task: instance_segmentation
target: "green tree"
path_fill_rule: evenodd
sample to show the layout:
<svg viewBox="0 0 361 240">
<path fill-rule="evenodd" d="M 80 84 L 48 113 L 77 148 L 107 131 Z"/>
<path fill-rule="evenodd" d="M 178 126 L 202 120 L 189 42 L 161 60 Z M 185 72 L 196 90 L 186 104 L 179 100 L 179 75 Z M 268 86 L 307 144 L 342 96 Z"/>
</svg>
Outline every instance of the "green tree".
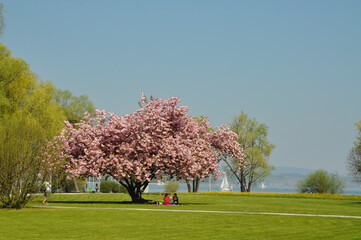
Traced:
<svg viewBox="0 0 361 240">
<path fill-rule="evenodd" d="M 93 103 L 89 99 L 87 95 L 74 96 L 70 91 L 57 89 L 54 99 L 62 108 L 67 121 L 73 124 L 79 122 L 84 115 L 84 111 L 92 114 L 96 112 Z M 62 186 L 66 186 L 66 174 L 63 172 L 58 172 L 56 176 L 54 174 L 54 180 L 56 184 Z M 82 179 L 77 179 L 73 177 L 73 180 L 76 192 L 81 192 L 78 182 L 82 182 Z"/>
<path fill-rule="evenodd" d="M 10 114 L 20 109 L 27 105 L 28 101 L 27 100 L 29 94 L 37 83 L 35 76 L 30 70 L 26 62 L 19 58 L 15 58 L 11 56 L 11 53 L 4 45 L 0 44 L 0 110 L 0 117 L 6 114 Z"/>
<path fill-rule="evenodd" d="M 299 192 L 304 193 L 318 193 L 327 194 L 325 193 L 334 194 L 343 193 L 343 190 L 345 186 L 344 182 L 337 174 L 333 173 L 329 173 L 325 170 L 318 170 L 313 173 L 308 174 L 305 179 L 300 180 L 297 184 L 297 188 Z"/>
<path fill-rule="evenodd" d="M 352 177 L 355 182 L 361 182 L 361 121 L 360 121 L 356 123 L 355 124 L 358 130 L 357 139 L 354 143 L 353 147 L 350 151 L 346 162 L 346 166 L 348 171 L 348 175 Z"/>
<path fill-rule="evenodd" d="M 56 90 L 54 86 L 48 82 L 38 82 L 35 74 L 31 72 L 26 62 L 19 58 L 15 58 L 11 56 L 11 52 L 4 46 L 0 43 L 0 144 L 1 148 L 0 159 L 0 189 L 1 201 L 4 207 L 14 207 L 18 208 L 23 206 L 28 202 L 35 190 L 37 183 L 41 183 L 45 176 L 47 168 L 42 162 L 42 154 L 46 146 L 46 142 L 50 140 L 59 133 L 62 128 L 65 117 L 60 106 L 53 100 Z"/>
<path fill-rule="evenodd" d="M 261 124 L 254 119 L 250 119 L 242 110 L 241 114 L 235 117 L 231 125 L 231 130 L 238 135 L 238 141 L 243 149 L 246 156 L 244 166 L 240 168 L 233 158 L 228 158 L 224 159 L 227 171 L 232 173 L 234 177 L 238 180 L 240 184 L 241 192 L 250 192 L 253 185 L 261 181 L 270 174 L 274 167 L 269 162 L 269 157 L 272 151 L 276 146 L 267 140 L 268 128 L 265 124 Z"/>
<path fill-rule="evenodd" d="M 95 109 L 93 104 L 89 99 L 87 95 L 74 96 L 70 91 L 66 90 L 62 90 L 58 89 L 55 96 L 55 100 L 63 109 L 65 115 L 67 119 L 70 123 L 76 123 L 80 121 L 84 115 L 84 112 L 94 113 Z"/>
<path fill-rule="evenodd" d="M 0 168 L 2 169 L 0 172 L 0 199 L 3 207 L 20 208 L 32 199 L 31 193 L 35 193 L 37 189 L 37 183 L 42 181 L 41 177 L 45 174 L 39 175 L 39 173 L 43 173 L 42 169 L 41 160 L 39 157 L 45 144 L 44 132 L 39 123 L 34 119 L 29 116 L 24 116 L 21 114 L 17 114 L 17 116 L 10 117 L 2 120 L 2 127 L 0 131 Z"/>
</svg>

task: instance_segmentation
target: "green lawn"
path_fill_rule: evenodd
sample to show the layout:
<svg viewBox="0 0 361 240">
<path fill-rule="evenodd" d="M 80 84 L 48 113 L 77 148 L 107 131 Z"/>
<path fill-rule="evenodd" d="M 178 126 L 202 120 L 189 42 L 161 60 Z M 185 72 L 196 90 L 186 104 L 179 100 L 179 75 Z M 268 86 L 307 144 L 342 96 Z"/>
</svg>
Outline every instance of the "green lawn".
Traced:
<svg viewBox="0 0 361 240">
<path fill-rule="evenodd" d="M 280 216 L 227 213 L 169 212 L 132 211 L 112 209 L 98 209 L 102 208 L 137 208 L 191 210 L 209 210 L 243 212 L 275 212 L 344 215 L 361 216 L 361 200 L 318 199 L 306 198 L 293 198 L 225 195 L 179 195 L 180 201 L 185 205 L 179 206 L 161 206 L 130 204 L 125 202 L 131 199 L 125 194 L 78 194 L 71 195 L 63 194 L 61 195 L 52 195 L 49 200 L 49 208 L 30 208 L 19 210 L 0 209 L 0 239 L 361 239 L 361 219 L 293 216 Z M 87 209 L 52 209 L 51 206 L 87 207 Z M 145 199 L 162 200 L 162 195 L 145 195 Z M 38 196 L 29 206 L 40 206 L 42 197 Z"/>
</svg>

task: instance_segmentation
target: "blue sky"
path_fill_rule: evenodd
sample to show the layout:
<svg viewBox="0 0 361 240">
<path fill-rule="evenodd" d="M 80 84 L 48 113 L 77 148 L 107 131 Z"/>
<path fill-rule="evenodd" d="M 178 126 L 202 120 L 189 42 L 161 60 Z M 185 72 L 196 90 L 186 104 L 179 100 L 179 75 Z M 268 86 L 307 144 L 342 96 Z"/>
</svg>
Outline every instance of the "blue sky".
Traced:
<svg viewBox="0 0 361 240">
<path fill-rule="evenodd" d="M 213 126 L 229 123 L 241 110 L 269 127 L 269 140 L 277 146 L 269 159 L 273 165 L 316 169 L 320 168 L 346 175 L 345 162 L 356 135 L 355 123 L 361 119 L 361 1 L 210 1 L 104 1 L 82 0 L 75 1 L 21 0 L 4 0 L 6 28 L 0 39 L 16 56 L 24 59 L 42 80 L 51 80 L 57 88 L 69 90 L 77 95 L 87 94 L 97 107 L 120 115 L 137 110 L 140 92 L 162 98 L 176 96 L 182 99 L 182 105 L 188 105 L 192 116 L 207 115 Z"/>
</svg>

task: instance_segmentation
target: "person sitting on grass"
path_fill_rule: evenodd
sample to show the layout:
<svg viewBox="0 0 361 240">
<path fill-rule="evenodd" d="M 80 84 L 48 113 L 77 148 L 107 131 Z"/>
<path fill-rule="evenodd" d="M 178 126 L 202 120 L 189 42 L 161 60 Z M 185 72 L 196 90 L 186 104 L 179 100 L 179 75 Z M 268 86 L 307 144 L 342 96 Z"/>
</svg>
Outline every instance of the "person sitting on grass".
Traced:
<svg viewBox="0 0 361 240">
<path fill-rule="evenodd" d="M 179 204 L 177 195 L 175 192 L 172 199 L 173 199 L 173 204 L 178 205 Z"/>
<path fill-rule="evenodd" d="M 169 198 L 168 193 L 166 193 L 163 199 L 163 205 L 170 205 L 170 196 Z"/>
</svg>

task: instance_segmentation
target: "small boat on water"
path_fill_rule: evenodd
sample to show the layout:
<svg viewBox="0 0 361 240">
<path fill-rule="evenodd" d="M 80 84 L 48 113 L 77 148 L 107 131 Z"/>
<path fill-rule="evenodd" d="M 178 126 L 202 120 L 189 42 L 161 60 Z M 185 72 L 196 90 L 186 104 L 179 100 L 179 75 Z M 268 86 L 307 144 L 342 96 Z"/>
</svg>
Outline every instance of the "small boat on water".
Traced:
<svg viewBox="0 0 361 240">
<path fill-rule="evenodd" d="M 230 188 L 226 174 L 225 174 L 221 184 L 220 188 L 222 192 L 226 192 L 231 191 L 231 188 Z"/>
<path fill-rule="evenodd" d="M 260 189 L 265 189 L 266 187 L 263 181 L 261 184 L 261 185 Z"/>
</svg>

